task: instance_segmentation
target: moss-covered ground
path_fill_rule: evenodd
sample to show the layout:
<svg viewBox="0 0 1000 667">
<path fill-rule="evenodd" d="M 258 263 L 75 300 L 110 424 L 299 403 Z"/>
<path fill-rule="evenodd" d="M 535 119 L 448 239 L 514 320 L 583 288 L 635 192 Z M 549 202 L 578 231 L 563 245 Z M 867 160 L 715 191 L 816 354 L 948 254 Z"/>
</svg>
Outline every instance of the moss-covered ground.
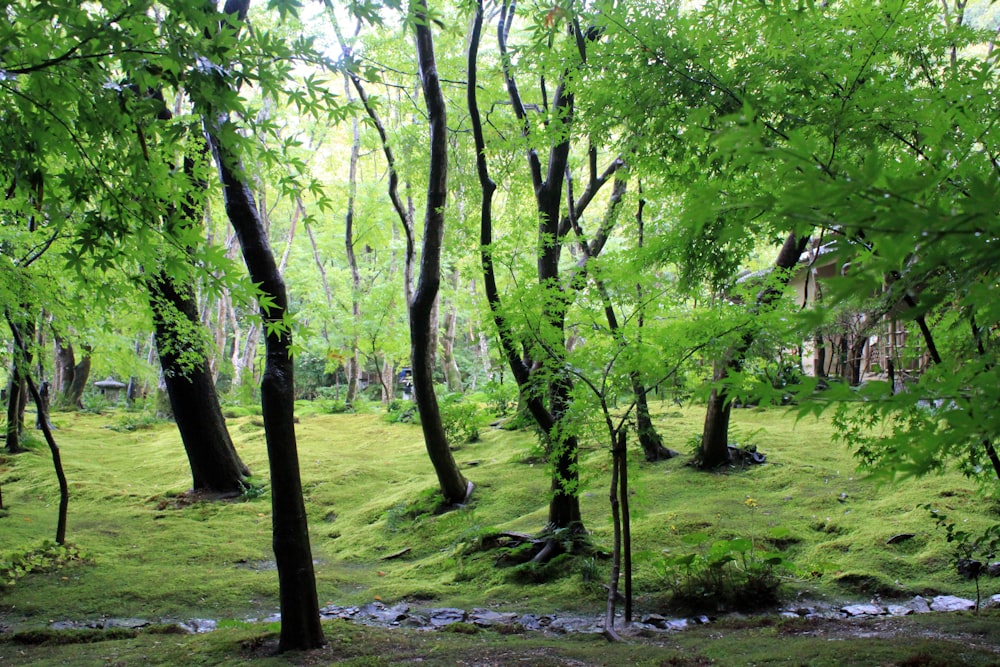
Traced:
<svg viewBox="0 0 1000 667">
<path fill-rule="evenodd" d="M 37 568 L 0 589 L 0 664 L 338 664 L 377 665 L 422 660 L 421 664 L 879 665 L 1000 664 L 1000 619 L 995 615 L 934 615 L 852 623 L 777 619 L 729 620 L 619 646 L 590 635 L 554 639 L 483 631 L 473 635 L 366 628 L 335 622 L 326 627 L 331 646 L 315 655 L 271 657 L 273 628 L 237 622 L 277 611 L 277 582 L 270 545 L 270 503 L 262 421 L 253 414 L 230 419 L 230 431 L 262 490 L 239 500 L 210 502 L 188 497 L 189 475 L 177 431 L 169 422 L 124 432 L 107 428 L 135 419 L 122 411 L 105 414 L 64 413 L 54 416 L 71 492 L 68 538 L 84 556 L 54 569 Z M 683 536 L 704 531 L 717 540 L 743 536 L 783 553 L 799 567 L 782 589 L 788 605 L 865 600 L 877 594 L 885 601 L 943 593 L 975 597 L 974 585 L 955 574 L 952 547 L 919 504 L 933 503 L 969 529 L 997 522 L 997 505 L 967 479 L 951 474 L 890 485 L 866 479 L 825 420 L 801 420 L 779 409 L 735 411 L 732 439 L 758 446 L 768 464 L 724 473 L 700 473 L 684 465 L 686 458 L 647 465 L 636 450 L 630 458 L 637 609 L 676 617 L 663 576 L 663 558 L 693 550 Z M 462 445 L 454 455 L 477 488 L 470 506 L 440 514 L 432 513 L 434 480 L 418 426 L 388 423 L 379 414 L 327 415 L 302 404 L 298 428 L 299 449 L 321 605 L 406 601 L 415 606 L 489 607 L 507 611 L 599 614 L 610 562 L 599 554 L 565 562 L 546 580 L 496 566 L 497 553 L 471 549 L 483 535 L 498 531 L 535 533 L 546 520 L 548 478 L 531 433 L 483 429 L 481 441 Z M 0 566 L 54 536 L 58 493 L 47 450 L 38 445 L 17 456 L 0 456 Z M 206 635 L 188 636 L 150 632 L 78 636 L 37 634 L 53 621 L 103 618 L 213 618 L 231 626 Z M 584 519 L 599 550 L 610 550 L 612 531 L 607 489 L 611 458 L 601 442 L 590 442 L 582 454 Z M 668 446 L 683 451 L 701 426 L 702 408 L 658 407 L 657 424 Z M 1000 579 L 982 579 L 984 597 L 1000 592 Z M 888 539 L 907 532 L 914 537 L 891 545 Z"/>
</svg>

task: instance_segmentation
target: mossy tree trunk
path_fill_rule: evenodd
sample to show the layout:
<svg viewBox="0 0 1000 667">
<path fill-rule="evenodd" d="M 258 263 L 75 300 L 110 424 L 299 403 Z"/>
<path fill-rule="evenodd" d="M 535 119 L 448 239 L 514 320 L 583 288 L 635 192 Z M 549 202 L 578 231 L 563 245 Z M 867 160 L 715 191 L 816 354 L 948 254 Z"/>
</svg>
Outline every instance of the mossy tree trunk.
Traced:
<svg viewBox="0 0 1000 667">
<path fill-rule="evenodd" d="M 237 453 L 227 428 L 202 342 L 196 335 L 200 326 L 194 294 L 189 290 L 161 273 L 147 280 L 153 318 L 156 344 L 172 414 L 182 440 L 191 470 L 194 490 L 233 494 L 242 492 L 250 472 Z M 195 341 L 184 335 L 193 329 L 195 333 Z"/>
</svg>

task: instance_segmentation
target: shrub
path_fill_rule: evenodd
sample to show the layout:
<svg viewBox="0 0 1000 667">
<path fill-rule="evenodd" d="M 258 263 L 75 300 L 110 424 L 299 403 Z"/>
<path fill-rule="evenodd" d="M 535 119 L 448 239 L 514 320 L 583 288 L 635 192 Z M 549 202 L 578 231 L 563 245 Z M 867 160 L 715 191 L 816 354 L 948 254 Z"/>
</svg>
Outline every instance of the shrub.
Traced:
<svg viewBox="0 0 1000 667">
<path fill-rule="evenodd" d="M 478 441 L 480 437 L 480 419 L 478 406 L 470 402 L 464 402 L 461 394 L 447 394 L 440 400 L 440 411 L 442 423 L 449 442 L 454 444 L 474 442 Z"/>
<path fill-rule="evenodd" d="M 766 552 L 758 550 L 753 537 L 714 541 L 705 549 L 711 538 L 705 532 L 694 532 L 683 537 L 684 543 L 700 549 L 688 553 L 669 556 L 662 561 L 665 581 L 675 603 L 690 608 L 702 608 L 709 602 L 720 608 L 732 608 L 740 610 L 750 610 L 774 605 L 778 602 L 782 572 L 793 573 L 796 567 L 779 552 Z M 779 527 L 771 530 L 771 537 L 775 539 L 785 538 L 787 530 Z M 756 500 L 748 497 L 744 503 L 752 515 L 757 506 Z"/>
<path fill-rule="evenodd" d="M 490 380 L 485 385 L 482 392 L 486 399 L 486 408 L 497 417 L 503 417 L 509 415 L 516 407 L 518 403 L 518 388 L 515 382 L 511 382 L 504 384 L 495 380 Z"/>
</svg>

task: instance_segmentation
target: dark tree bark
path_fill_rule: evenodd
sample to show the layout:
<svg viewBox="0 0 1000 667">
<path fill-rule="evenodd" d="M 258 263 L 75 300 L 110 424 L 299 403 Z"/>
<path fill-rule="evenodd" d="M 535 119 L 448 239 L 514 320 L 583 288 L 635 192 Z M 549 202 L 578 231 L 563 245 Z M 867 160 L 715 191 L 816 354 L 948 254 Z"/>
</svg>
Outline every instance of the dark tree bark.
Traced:
<svg viewBox="0 0 1000 667">
<path fill-rule="evenodd" d="M 57 527 L 55 539 L 56 543 L 61 545 L 65 543 L 68 510 L 69 494 L 68 482 L 63 469 L 60 452 L 52 434 L 49 424 L 47 406 L 40 393 L 36 387 L 27 370 L 30 366 L 30 353 L 18 327 L 11 318 L 9 313 L 4 313 L 14 339 L 15 349 L 15 356 L 20 357 L 20 364 L 24 372 L 23 379 L 27 389 L 33 397 L 40 417 L 39 423 L 47 444 L 50 450 L 60 490 L 60 502 L 58 512 Z"/>
<path fill-rule="evenodd" d="M 190 288 L 181 287 L 167 276 L 161 273 L 147 280 L 153 319 L 156 345 L 173 417 L 180 433 L 191 470 L 194 490 L 236 495 L 243 491 L 250 472 L 238 455 L 229 434 L 201 340 L 192 341 L 183 331 L 200 327 L 195 298 Z"/>
<path fill-rule="evenodd" d="M 20 348 L 16 349 L 11 365 L 10 380 L 8 388 L 7 417 L 5 439 L 5 445 L 8 452 L 17 453 L 23 450 L 22 441 L 25 436 L 25 414 L 26 406 L 29 395 L 27 381 L 29 377 L 32 360 L 32 354 L 24 341 L 34 339 L 34 322 L 30 322 L 24 327 L 24 334 L 27 338 L 21 341 Z"/>
<path fill-rule="evenodd" d="M 534 363 L 519 354 L 520 343 L 514 339 L 504 317 L 492 255 L 492 199 L 497 187 L 490 177 L 485 154 L 485 142 L 477 95 L 477 61 L 484 15 L 483 4 L 478 1 L 469 40 L 467 100 L 476 148 L 478 176 L 482 193 L 480 247 L 485 292 L 505 357 L 519 388 L 519 404 L 527 409 L 546 438 L 553 470 L 548 528 L 583 532 L 578 495 L 579 477 L 577 467 L 578 445 L 575 437 L 560 434 L 560 423 L 565 415 L 572 383 L 562 367 L 561 356 L 565 348 L 565 313 L 573 297 L 560 282 L 559 262 L 564 236 L 570 231 L 572 215 L 560 219 L 560 205 L 570 148 L 568 132 L 551 145 L 545 172 L 536 148 L 528 148 L 526 156 L 535 194 L 538 225 L 537 276 L 540 285 L 553 291 L 554 296 L 542 318 L 553 343 L 558 337 L 560 350 L 549 344 L 547 358 L 542 362 Z M 514 2 L 504 2 L 501 8 L 497 32 L 504 78 L 510 102 L 525 138 L 530 138 L 532 127 L 514 77 L 507 48 L 507 38 L 514 15 Z M 580 214 L 617 167 L 619 160 L 599 178 L 596 172 L 596 151 L 590 150 L 591 177 L 587 189 L 575 204 L 576 213 Z M 564 125 L 572 124 L 574 100 L 562 81 L 556 90 L 550 115 Z M 544 395 L 536 385 L 535 370 L 546 370 L 552 378 Z M 582 60 L 585 55 L 582 36 L 575 30 Z M 547 547 L 540 556 L 554 552 Z"/>
<path fill-rule="evenodd" d="M 286 319 L 288 312 L 287 291 L 268 240 L 265 228 L 250 188 L 241 175 L 246 173 L 238 156 L 220 140 L 229 121 L 227 112 L 218 113 L 208 105 L 202 112 L 208 141 L 222 182 L 226 213 L 239 239 L 243 256 L 251 278 L 267 301 L 260 301 L 260 313 L 265 323 L 265 366 L 261 383 L 262 412 L 270 469 L 271 482 L 273 547 L 278 571 L 281 620 L 279 651 L 306 650 L 319 647 L 324 643 L 298 459 L 294 423 L 294 366 L 291 354 L 292 337 Z M 250 0 L 227 0 L 224 11 L 241 21 L 245 19 Z"/>
<path fill-rule="evenodd" d="M 728 447 L 728 436 L 732 405 L 726 388 L 716 387 L 711 390 L 706 409 L 706 414 L 697 461 L 699 468 L 707 470 L 715 469 L 727 465 L 730 461 L 730 455 Z M 732 362 L 719 362 L 713 377 L 713 381 L 718 382 L 728 377 Z"/>
<path fill-rule="evenodd" d="M 10 453 L 18 453 L 23 451 L 22 440 L 24 433 L 24 418 L 27 396 L 28 392 L 24 374 L 22 372 L 22 364 L 15 360 L 10 366 L 10 380 L 7 387 L 6 422 L 5 437 L 5 448 Z"/>
<path fill-rule="evenodd" d="M 814 338 L 815 355 L 813 362 L 813 373 L 815 377 L 822 378 L 827 376 L 826 367 L 826 340 L 822 333 L 817 333 Z"/>
<path fill-rule="evenodd" d="M 668 459 L 677 456 L 676 452 L 664 446 L 662 438 L 653 425 L 648 405 L 647 390 L 636 373 L 632 375 L 633 390 L 636 396 L 636 427 L 638 439 L 646 460 L 652 462 Z M 642 185 L 640 181 L 639 190 L 640 197 L 635 216 L 638 234 L 637 245 L 639 249 L 643 248 L 645 243 L 645 220 L 643 215 L 645 207 L 645 199 L 642 195 Z M 643 291 L 641 284 L 637 283 L 636 288 L 637 301 L 640 305 L 637 319 L 638 335 L 641 339 L 644 324 Z"/>
<path fill-rule="evenodd" d="M 195 295 L 191 286 L 166 274 L 161 268 L 145 280 L 153 317 L 155 346 L 159 357 L 172 415 L 180 433 L 193 477 L 193 490 L 232 495 L 241 493 L 251 472 L 239 457 L 228 431 L 216 390 L 205 342 L 200 335 L 205 326 L 199 314 Z M 202 216 L 195 193 L 207 190 L 207 184 L 194 175 L 195 159 L 190 156 L 183 156 L 183 172 L 193 193 L 177 207 L 167 205 L 167 210 L 176 211 L 179 215 L 166 217 L 165 227 L 195 228 Z M 174 116 L 164 104 L 157 114 L 158 121 L 169 121 Z M 155 97 L 163 102 L 162 95 L 156 92 Z"/>
<path fill-rule="evenodd" d="M 381 119 L 370 101 L 360 78 L 351 71 L 348 75 L 378 133 L 387 162 L 389 178 L 388 194 L 406 235 L 406 254 L 404 268 L 404 292 L 407 300 L 410 332 L 414 398 L 420 415 L 425 444 L 446 503 L 465 503 L 473 488 L 458 469 L 447 442 L 434 389 L 433 372 L 436 353 L 436 302 L 440 285 L 441 257 L 444 229 L 444 209 L 447 191 L 447 131 L 444 101 L 436 66 L 426 4 L 424 0 L 416 0 L 412 6 L 415 16 L 416 47 L 420 77 L 428 112 L 430 135 L 430 168 L 419 281 L 414 289 L 412 280 L 415 255 L 415 237 L 412 211 L 399 196 L 399 178 L 394 155 Z M 338 32 L 342 48 L 349 53 L 349 49 Z M 387 393 L 391 384 L 382 381 Z"/>
<path fill-rule="evenodd" d="M 704 470 L 715 469 L 729 463 L 728 434 L 731 411 L 731 398 L 724 386 L 716 386 L 711 391 L 707 407 L 702 437 L 696 460 L 698 467 Z M 758 294 L 752 311 L 757 313 L 769 307 L 779 296 L 791 277 L 791 272 L 808 243 L 808 235 L 800 238 L 793 233 L 788 235 L 775 261 L 776 280 Z M 730 351 L 726 358 L 717 362 L 713 380 L 717 383 L 726 379 L 731 371 L 738 371 L 742 366 L 743 361 L 754 340 L 753 331 L 747 331 L 735 348 Z"/>
<path fill-rule="evenodd" d="M 537 275 L 539 285 L 556 293 L 556 298 L 550 300 L 542 317 L 551 336 L 565 344 L 565 314 L 570 300 L 560 282 L 560 259 L 562 251 L 562 240 L 569 228 L 561 229 L 561 203 L 564 181 L 570 150 L 569 133 L 550 147 L 548 165 L 544 172 L 537 150 L 529 147 L 526 156 L 535 194 L 538 223 Z M 582 520 L 577 492 L 579 483 L 578 460 L 578 443 L 575 437 L 561 434 L 557 428 L 568 410 L 572 383 L 561 367 L 561 351 L 550 347 L 550 358 L 544 364 L 552 374 L 547 393 L 547 407 L 539 401 L 529 401 L 529 408 L 546 436 L 552 470 L 549 528 L 583 531 Z M 507 47 L 507 38 L 514 16 L 514 2 L 503 2 L 498 27 L 498 40 L 504 77 L 512 107 L 526 138 L 531 134 L 531 125 L 513 73 Z M 560 81 L 554 94 L 552 115 L 565 125 L 571 124 L 574 110 L 574 95 L 566 89 L 565 81 Z M 527 376 L 511 368 L 523 392 L 529 390 Z M 484 154 L 477 140 L 477 157 Z M 539 420 L 539 408 L 547 413 Z M 474 64 L 470 48 L 470 66 Z M 493 297 L 499 298 L 494 286 Z"/>
<path fill-rule="evenodd" d="M 437 475 L 440 488 L 447 502 L 452 504 L 466 501 L 473 487 L 462 475 L 451 453 L 442 423 L 435 393 L 433 376 L 435 352 L 436 308 L 441 276 L 441 256 L 444 234 L 444 214 L 447 192 L 447 140 L 446 107 L 438 76 L 426 0 L 416 0 L 413 5 L 415 16 L 416 46 L 421 83 L 427 107 L 430 133 L 430 167 L 419 278 L 409 305 L 411 350 L 414 395 L 420 416 L 426 448 Z"/>
</svg>

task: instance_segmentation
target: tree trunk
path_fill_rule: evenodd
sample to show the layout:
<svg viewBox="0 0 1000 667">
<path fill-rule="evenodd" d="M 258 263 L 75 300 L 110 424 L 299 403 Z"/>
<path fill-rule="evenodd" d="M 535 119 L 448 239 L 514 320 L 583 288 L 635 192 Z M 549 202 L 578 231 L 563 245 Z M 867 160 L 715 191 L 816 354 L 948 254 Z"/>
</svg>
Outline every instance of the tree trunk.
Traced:
<svg viewBox="0 0 1000 667">
<path fill-rule="evenodd" d="M 72 376 L 72 382 L 69 384 L 67 393 L 62 396 L 61 403 L 62 407 L 70 409 L 83 409 L 82 397 L 86 389 L 91 369 L 91 359 L 92 347 L 88 344 L 83 344 L 80 346 L 83 353 L 81 360 L 74 366 Z"/>
<path fill-rule="evenodd" d="M 671 458 L 678 454 L 674 451 L 665 447 L 661 437 L 653 425 L 648 405 L 647 390 L 637 373 L 633 373 L 631 379 L 636 399 L 636 425 L 638 439 L 643 450 L 646 461 L 654 462 Z M 635 215 L 638 236 L 637 241 L 637 247 L 641 250 L 645 244 L 645 223 L 644 212 L 646 201 L 642 195 L 643 191 L 641 180 L 638 187 L 640 198 Z M 643 304 L 644 300 L 642 284 L 636 282 L 636 302 L 640 305 L 637 315 L 638 338 L 641 343 L 645 317 Z"/>
<path fill-rule="evenodd" d="M 450 450 L 443 426 L 434 388 L 433 372 L 435 364 L 436 308 L 441 276 L 441 255 L 444 233 L 444 214 L 447 190 L 447 140 L 446 107 L 438 76 L 425 0 L 415 0 L 414 5 L 418 66 L 427 107 L 430 130 L 430 168 L 419 279 L 409 305 L 411 356 L 414 395 L 420 417 L 426 448 L 437 476 L 441 492 L 449 504 L 464 503 L 474 488 L 460 472 Z"/>
<path fill-rule="evenodd" d="M 712 388 L 708 402 L 702 436 L 697 459 L 698 467 L 704 470 L 709 470 L 718 468 L 728 464 L 730 460 L 728 445 L 728 433 L 732 406 L 725 388 Z M 725 378 L 727 374 L 723 368 L 723 372 L 717 375 L 715 379 L 719 380 Z"/>
<path fill-rule="evenodd" d="M 57 404 L 62 405 L 63 397 L 67 396 L 74 377 L 75 357 L 72 344 L 66 344 L 58 334 L 54 334 L 54 358 L 53 381 L 53 389 L 57 397 Z"/>
<path fill-rule="evenodd" d="M 357 185 L 357 166 L 360 155 L 360 135 L 358 118 L 354 117 L 352 125 L 352 143 L 350 157 L 347 211 L 345 222 L 345 247 L 352 280 L 352 314 L 354 329 L 351 339 L 351 350 L 345 365 L 347 372 L 347 393 L 345 401 L 348 405 L 355 403 L 358 391 L 358 383 L 361 370 L 358 332 L 361 326 L 361 310 L 360 306 L 361 286 L 361 277 L 355 249 L 353 222 L 354 222 Z M 348 98 L 352 99 L 349 85 L 345 85 Z M 332 300 L 327 292 L 328 301 Z"/>
<path fill-rule="evenodd" d="M 240 176 L 246 172 L 238 156 L 219 138 L 235 131 L 224 127 L 230 122 L 227 113 L 217 114 L 210 107 L 203 110 L 207 138 L 222 182 L 226 213 L 239 239 L 244 260 L 251 278 L 267 301 L 259 303 L 260 315 L 268 326 L 265 335 L 265 367 L 261 383 L 261 401 L 271 481 L 273 547 L 278 571 L 281 620 L 279 651 L 306 650 L 320 647 L 324 643 L 300 473 L 294 424 L 294 366 L 291 354 L 292 340 L 288 319 L 288 296 L 250 187 Z M 224 9 L 239 20 L 245 20 L 249 0 L 228 0 Z"/>
<path fill-rule="evenodd" d="M 292 335 L 283 322 L 287 311 L 287 293 L 249 188 L 235 175 L 243 171 L 237 160 L 218 140 L 220 127 L 207 117 L 210 142 L 224 188 L 226 212 L 239 237 L 245 262 L 252 280 L 270 300 L 270 306 L 261 304 L 261 317 L 274 327 L 265 336 L 266 360 L 261 385 L 261 400 L 271 478 L 273 545 L 278 570 L 281 616 L 282 620 L 279 647 L 281 651 L 317 648 L 323 644 L 307 520 L 302 492 L 294 424 L 294 366 L 291 354 Z"/>
<path fill-rule="evenodd" d="M 707 470 L 715 469 L 729 462 L 728 433 L 731 411 L 731 401 L 725 387 L 715 386 L 710 393 L 700 447 L 695 458 L 700 469 Z M 798 237 L 792 232 L 787 237 L 775 261 L 774 270 L 778 272 L 776 284 L 772 284 L 760 291 L 756 298 L 752 312 L 757 313 L 768 307 L 779 297 L 791 276 L 791 271 L 809 242 L 808 236 Z M 728 378 L 730 370 L 737 371 L 742 367 L 743 361 L 754 340 L 753 330 L 748 330 L 725 360 L 717 362 L 713 380 L 717 383 Z"/>
<path fill-rule="evenodd" d="M 197 339 L 197 331 L 201 328 L 194 296 L 190 289 L 179 285 L 161 273 L 147 280 L 153 317 L 156 345 L 173 416 L 181 436 L 193 476 L 193 489 L 238 495 L 244 489 L 249 471 L 239 457 L 228 432 L 202 342 Z M 192 327 L 196 340 L 192 340 Z"/>
<path fill-rule="evenodd" d="M 444 334 L 441 338 L 441 360 L 447 386 L 449 392 L 457 393 L 462 391 L 462 378 L 454 352 L 457 324 L 457 304 L 453 299 L 445 315 L 444 324 Z M 457 294 L 459 280 L 459 275 L 456 267 L 452 271 L 452 286 Z"/>
<path fill-rule="evenodd" d="M 813 373 L 815 377 L 822 378 L 827 376 L 826 363 L 826 341 L 822 333 L 817 333 L 814 338 L 814 348 L 815 348 L 813 364 Z"/>
<path fill-rule="evenodd" d="M 857 386 L 861 384 L 862 378 L 862 370 L 863 352 L 869 340 L 868 336 L 862 331 L 855 334 L 851 343 L 848 354 L 848 376 L 850 386 Z"/>
<path fill-rule="evenodd" d="M 664 446 L 662 438 L 653 425 L 648 405 L 647 390 L 642 385 L 638 377 L 632 376 L 633 390 L 636 397 L 636 425 L 637 435 L 646 461 L 653 462 L 670 459 L 678 454 Z"/>
<path fill-rule="evenodd" d="M 6 423 L 5 438 L 5 447 L 8 453 L 18 453 L 23 451 L 22 440 L 24 433 L 24 413 L 26 405 L 27 389 L 26 383 L 21 371 L 21 364 L 14 360 L 10 368 L 10 381 L 7 388 Z"/>
<path fill-rule="evenodd" d="M 15 356 L 20 357 L 18 363 L 24 371 L 22 377 L 27 390 L 33 396 L 39 416 L 38 421 L 51 454 L 60 490 L 60 498 L 55 539 L 56 544 L 61 545 L 65 543 L 68 510 L 69 492 L 68 482 L 63 469 L 60 452 L 50 429 L 46 402 L 42 397 L 30 376 L 30 353 L 17 326 L 10 317 L 9 311 L 4 313 L 14 339 L 15 351 Z M 25 327 L 28 331 L 34 327 L 29 326 Z"/>
</svg>

